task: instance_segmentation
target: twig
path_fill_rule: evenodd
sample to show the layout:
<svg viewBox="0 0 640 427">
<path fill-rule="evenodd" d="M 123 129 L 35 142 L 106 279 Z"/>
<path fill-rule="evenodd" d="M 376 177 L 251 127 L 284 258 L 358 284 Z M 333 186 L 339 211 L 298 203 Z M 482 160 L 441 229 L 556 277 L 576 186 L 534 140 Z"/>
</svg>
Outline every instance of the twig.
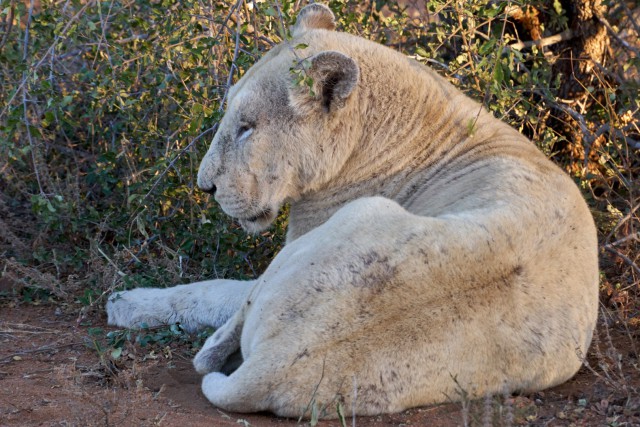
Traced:
<svg viewBox="0 0 640 427">
<path fill-rule="evenodd" d="M 158 239 L 159 235 L 152 235 L 152 236 L 146 239 L 145 239 L 144 243 L 140 246 L 140 248 L 135 254 L 132 252 L 127 248 L 124 248 L 131 254 L 132 258 L 126 265 L 127 267 L 132 264 L 132 263 L 137 261 L 137 262 L 141 263 L 141 262 L 138 257 L 146 248 L 150 243 Z"/>
<path fill-rule="evenodd" d="M 149 191 L 145 195 L 142 199 L 140 203 L 141 204 L 148 198 L 155 189 L 159 183 L 166 174 L 169 169 L 173 167 L 177 160 L 188 150 L 201 138 L 207 134 L 216 131 L 219 123 L 215 123 L 212 127 L 206 130 L 197 136 L 185 147 L 175 156 L 156 180 Z"/>
<path fill-rule="evenodd" d="M 625 11 L 626 15 L 629 19 L 629 21 L 637 34 L 640 34 L 640 25 L 638 25 L 637 20 L 633 15 L 633 12 L 626 3 L 626 2 L 622 1 L 624 2 L 620 2 L 621 6 Z"/>
<path fill-rule="evenodd" d="M 121 271 L 117 265 L 105 254 L 99 246 L 98 245 L 97 249 L 102 256 L 107 260 L 107 262 L 115 268 L 118 275 L 122 277 L 125 277 L 126 275 L 125 273 Z"/>
<path fill-rule="evenodd" d="M 126 44 L 133 41 L 144 40 L 145 40 L 150 36 L 147 34 L 137 34 L 126 38 L 113 41 L 117 44 Z"/>
<path fill-rule="evenodd" d="M 621 244 L 626 242 L 630 240 L 633 240 L 640 241 L 640 232 L 636 232 L 636 233 L 631 234 L 615 241 L 604 245 L 606 247 L 613 247 Z"/>
<path fill-rule="evenodd" d="M 30 331 L 15 329 L 0 329 L 0 334 L 29 334 L 33 335 L 48 334 L 57 334 L 60 332 L 56 331 Z"/>
<path fill-rule="evenodd" d="M 604 245 L 603 248 L 604 249 L 609 252 L 619 257 L 627 263 L 636 273 L 640 274 L 640 268 L 635 262 L 612 246 L 610 245 Z"/>
<path fill-rule="evenodd" d="M 531 47 L 536 46 L 541 48 L 555 44 L 563 41 L 567 41 L 573 39 L 575 35 L 574 36 L 573 32 L 569 29 L 560 33 L 537 40 L 533 40 L 524 42 L 520 42 L 509 45 L 505 47 L 505 49 L 520 50 Z"/>
<path fill-rule="evenodd" d="M 491 85 L 487 84 L 486 87 L 482 103 L 470 128 L 471 129 L 470 133 L 473 132 L 479 119 L 483 109 L 486 107 L 490 97 L 490 93 Z M 499 43 L 504 45 L 505 38 L 505 34 L 508 14 L 505 14 L 501 31 L 500 39 Z M 493 66 L 494 73 L 498 66 L 500 59 L 500 55 L 496 55 L 496 57 Z M 508 8 L 511 3 L 510 1 Z M 504 53 L 504 47 L 503 50 Z"/>
<path fill-rule="evenodd" d="M 481 86 L 479 78 L 476 70 L 476 66 L 472 52 L 473 52 L 465 31 L 463 31 L 463 25 L 462 14 L 459 8 L 462 6 L 462 2 L 456 0 L 455 5 L 456 15 L 458 22 L 458 26 L 461 30 L 460 34 L 462 41 L 466 48 L 469 56 L 469 64 L 476 88 L 480 90 Z M 475 31 L 475 22 L 471 21 L 473 27 L 471 30 L 472 35 Z"/>
<path fill-rule="evenodd" d="M 585 118 L 580 114 L 570 107 L 556 102 L 552 100 L 548 100 L 557 108 L 561 110 L 573 118 L 578 124 L 583 135 L 584 147 L 585 152 L 584 155 L 584 167 L 587 167 L 588 160 L 591 148 L 592 145 L 596 138 L 594 134 L 590 131 L 587 125 Z"/>
<path fill-rule="evenodd" d="M 115 72 L 116 68 L 113 63 L 109 49 L 109 45 L 106 39 L 106 33 L 108 25 L 109 18 L 110 18 L 114 3 L 115 2 L 111 1 L 107 13 L 106 20 L 102 13 L 102 9 L 99 4 L 97 8 L 101 25 L 101 36 L 97 44 L 97 51 L 101 51 L 102 46 L 104 41 L 104 48 L 106 52 L 106 57 L 109 63 L 111 71 L 112 76 L 115 82 L 117 80 Z M 92 67 L 96 67 L 95 66 L 98 56 L 96 55 L 94 59 Z"/>
<path fill-rule="evenodd" d="M 75 346 L 76 345 L 82 345 L 82 342 L 70 342 L 72 343 L 50 345 L 31 350 L 23 350 L 15 352 L 7 356 L 0 360 L 0 364 L 5 364 L 14 360 L 13 358 L 16 356 L 23 356 L 25 355 L 43 353 L 49 351 L 58 350 L 62 348 Z"/>
<path fill-rule="evenodd" d="M 28 86 L 27 82 L 28 78 L 28 73 L 26 70 L 23 75 L 23 79 L 25 83 L 22 87 L 22 97 L 23 111 L 26 131 L 31 153 L 32 160 L 36 179 L 41 196 L 46 197 L 42 184 L 36 157 L 36 149 L 31 132 L 31 126 L 28 114 L 27 98 Z M 23 51 L 23 62 L 26 63 L 28 56 L 28 48 L 30 33 L 30 27 L 34 5 L 34 0 L 30 0 L 27 22 L 25 28 Z"/>
<path fill-rule="evenodd" d="M 1 322 L 0 327 L 11 329 L 9 330 L 0 330 L 0 333 L 7 333 L 11 332 L 24 333 L 54 333 L 59 334 L 59 331 L 38 326 L 21 323 L 17 323 Z M 32 330 L 26 330 L 30 328 Z"/>
<path fill-rule="evenodd" d="M 221 35 L 225 28 L 228 28 L 227 23 L 233 14 L 236 10 L 241 4 L 244 0 L 238 0 L 231 9 L 222 24 L 220 29 L 214 38 L 215 39 L 217 39 Z"/>
<path fill-rule="evenodd" d="M 354 374 L 352 378 L 353 380 L 353 386 L 352 407 L 352 427 L 356 427 L 356 405 L 357 397 L 358 393 L 357 392 L 358 390 L 356 377 Z"/>
<path fill-rule="evenodd" d="M 236 17 L 236 30 L 235 41 L 234 52 L 226 84 L 226 89 L 223 97 L 220 103 L 219 111 L 222 111 L 233 79 L 234 69 L 238 70 L 237 69 L 236 63 L 238 56 L 240 40 L 240 21 L 239 17 Z"/>
<path fill-rule="evenodd" d="M 620 37 L 618 33 L 614 30 L 606 18 L 600 13 L 596 11 L 596 16 L 599 22 L 607 28 L 607 29 L 612 35 L 622 46 L 636 54 L 636 58 L 640 58 L 640 51 L 635 47 L 630 44 L 625 40 Z"/>
<path fill-rule="evenodd" d="M 312 411 L 315 404 L 315 398 L 320 385 L 324 378 L 325 373 L 326 357 L 323 360 L 321 375 L 319 380 L 316 384 L 312 393 L 311 397 L 307 406 L 302 412 L 298 420 L 298 424 L 307 412 Z"/>
<path fill-rule="evenodd" d="M 5 45 L 8 40 L 10 34 L 12 30 L 15 10 L 15 0 L 11 0 L 10 4 L 8 8 L 8 14 L 6 18 L 7 27 L 4 35 L 0 43 L 0 50 Z"/>
<path fill-rule="evenodd" d="M 28 53 L 28 46 L 30 34 L 30 29 L 33 13 L 34 4 L 34 0 L 30 0 L 30 2 L 27 20 L 25 28 L 24 42 L 23 47 L 23 61 L 26 61 Z"/>
<path fill-rule="evenodd" d="M 594 135 L 596 138 L 600 136 L 605 133 L 613 134 L 614 136 L 625 140 L 626 144 L 633 149 L 640 149 L 640 142 L 628 137 L 620 129 L 614 128 L 612 129 L 609 123 L 603 125 L 596 131 Z"/>
<path fill-rule="evenodd" d="M 607 237 L 605 241 L 609 241 L 614 234 L 620 229 L 620 227 L 634 215 L 636 211 L 640 209 L 640 202 L 630 209 L 629 213 L 619 220 L 615 227 L 611 231 Z"/>
</svg>

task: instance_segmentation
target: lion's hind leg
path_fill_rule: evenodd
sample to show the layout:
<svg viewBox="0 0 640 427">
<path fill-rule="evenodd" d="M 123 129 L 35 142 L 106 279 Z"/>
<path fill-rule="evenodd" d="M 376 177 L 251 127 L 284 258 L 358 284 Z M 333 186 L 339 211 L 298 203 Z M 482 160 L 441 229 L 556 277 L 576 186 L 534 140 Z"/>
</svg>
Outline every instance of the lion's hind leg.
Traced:
<svg viewBox="0 0 640 427">
<path fill-rule="evenodd" d="M 228 376 L 220 372 L 212 372 L 204 376 L 202 383 L 202 391 L 205 396 L 214 406 L 224 410 L 235 412 L 256 412 L 273 409 L 266 403 L 272 398 L 271 394 L 276 383 L 274 378 L 279 375 L 259 364 L 250 356 L 238 369 Z"/>
</svg>

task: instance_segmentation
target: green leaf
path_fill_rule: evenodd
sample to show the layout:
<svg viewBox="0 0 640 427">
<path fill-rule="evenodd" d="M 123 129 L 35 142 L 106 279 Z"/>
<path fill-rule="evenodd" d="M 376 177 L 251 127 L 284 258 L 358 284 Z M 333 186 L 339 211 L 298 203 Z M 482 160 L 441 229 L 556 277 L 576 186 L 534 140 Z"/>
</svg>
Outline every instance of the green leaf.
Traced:
<svg viewBox="0 0 640 427">
<path fill-rule="evenodd" d="M 554 0 L 553 2 L 553 6 L 555 11 L 558 15 L 562 15 L 564 11 L 561 3 L 560 0 Z"/>
<path fill-rule="evenodd" d="M 422 57 L 427 58 L 429 57 L 429 54 L 421 47 L 417 47 L 415 51 L 417 55 L 418 55 Z"/>
<path fill-rule="evenodd" d="M 69 95 L 65 96 L 64 95 L 63 99 L 60 104 L 63 107 L 68 106 L 73 101 L 73 97 Z"/>
<path fill-rule="evenodd" d="M 203 105 L 199 103 L 194 103 L 191 108 L 191 113 L 193 114 L 197 114 L 202 113 L 203 109 Z"/>
<path fill-rule="evenodd" d="M 113 349 L 111 353 L 111 357 L 114 359 L 118 359 L 121 355 L 122 353 L 122 349 L 121 347 L 119 348 Z"/>
</svg>

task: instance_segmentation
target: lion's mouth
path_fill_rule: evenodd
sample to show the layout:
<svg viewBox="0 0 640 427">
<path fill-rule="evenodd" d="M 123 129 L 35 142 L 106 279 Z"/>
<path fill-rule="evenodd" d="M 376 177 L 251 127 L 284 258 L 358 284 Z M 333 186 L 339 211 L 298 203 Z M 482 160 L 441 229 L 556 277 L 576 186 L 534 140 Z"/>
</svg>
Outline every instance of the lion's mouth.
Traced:
<svg viewBox="0 0 640 427">
<path fill-rule="evenodd" d="M 263 230 L 269 226 L 276 217 L 275 211 L 269 208 L 268 208 L 250 217 L 237 218 L 239 223 L 246 231 L 254 233 L 259 232 Z"/>
<path fill-rule="evenodd" d="M 261 222 L 270 219 L 272 212 L 270 208 L 268 208 L 251 217 L 244 218 L 240 218 L 240 220 L 250 222 Z"/>
</svg>

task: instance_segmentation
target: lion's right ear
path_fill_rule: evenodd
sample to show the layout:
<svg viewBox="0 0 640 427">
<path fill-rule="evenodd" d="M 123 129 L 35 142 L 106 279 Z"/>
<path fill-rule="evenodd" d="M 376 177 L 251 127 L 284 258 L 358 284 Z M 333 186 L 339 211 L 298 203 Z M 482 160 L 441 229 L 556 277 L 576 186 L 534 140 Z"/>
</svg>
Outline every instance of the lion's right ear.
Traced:
<svg viewBox="0 0 640 427">
<path fill-rule="evenodd" d="M 297 17 L 296 23 L 291 32 L 292 36 L 295 37 L 303 33 L 309 29 L 319 29 L 334 30 L 336 26 L 334 14 L 328 7 L 322 4 L 315 3 L 306 6 L 300 11 Z"/>
</svg>

